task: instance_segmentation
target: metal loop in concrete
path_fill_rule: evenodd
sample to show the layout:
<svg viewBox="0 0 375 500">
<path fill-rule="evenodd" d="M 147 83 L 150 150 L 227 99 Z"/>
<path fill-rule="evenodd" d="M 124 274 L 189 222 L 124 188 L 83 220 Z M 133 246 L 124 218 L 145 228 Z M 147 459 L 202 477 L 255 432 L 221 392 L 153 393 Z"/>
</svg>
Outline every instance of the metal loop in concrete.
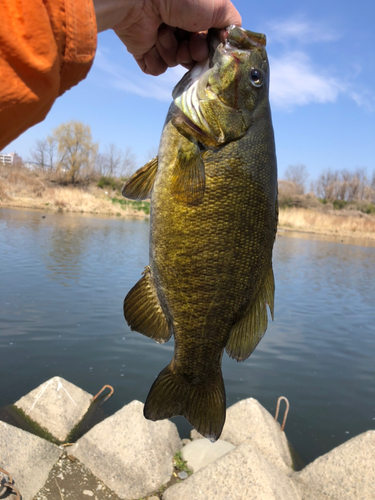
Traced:
<svg viewBox="0 0 375 500">
<path fill-rule="evenodd" d="M 288 400 L 286 397 L 282 396 L 281 396 L 278 398 L 276 411 L 275 415 L 274 420 L 277 421 L 280 405 L 281 400 L 284 400 L 286 404 L 286 407 L 283 421 L 281 427 L 281 431 L 283 431 L 285 426 L 286 421 L 289 410 L 290 405 Z"/>
</svg>

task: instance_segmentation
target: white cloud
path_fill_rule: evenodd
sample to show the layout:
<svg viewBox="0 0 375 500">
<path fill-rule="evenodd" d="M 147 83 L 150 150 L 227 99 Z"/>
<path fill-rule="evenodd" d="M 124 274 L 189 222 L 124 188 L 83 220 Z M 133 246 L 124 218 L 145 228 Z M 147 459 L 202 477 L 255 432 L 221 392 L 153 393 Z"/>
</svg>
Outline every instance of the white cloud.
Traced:
<svg viewBox="0 0 375 500">
<path fill-rule="evenodd" d="M 359 83 L 357 78 L 361 72 L 360 64 L 351 64 L 350 75 L 342 74 L 344 68 L 336 69 L 336 76 L 326 76 L 333 73 L 332 60 L 330 67 L 325 70 L 320 61 L 315 65 L 309 54 L 314 54 L 307 44 L 331 42 L 338 40 L 341 36 L 334 28 L 322 22 L 307 21 L 303 16 L 295 16 L 288 19 L 269 22 L 268 36 L 272 48 L 277 47 L 271 43 L 277 41 L 278 56 L 270 56 L 271 74 L 271 100 L 274 106 L 283 109 L 290 110 L 297 106 L 303 106 L 312 103 L 331 103 L 336 101 L 341 95 L 353 100 L 359 106 L 371 112 L 375 110 L 375 96 Z M 294 50 L 290 49 L 292 43 Z"/>
<path fill-rule="evenodd" d="M 317 43 L 334 41 L 339 39 L 342 36 L 330 26 L 329 26 L 324 22 L 314 22 L 308 21 L 302 16 L 295 16 L 291 18 L 283 20 L 276 20 L 268 22 L 268 37 L 271 42 L 275 40 L 286 43 L 292 40 L 296 40 L 302 43 Z"/>
<path fill-rule="evenodd" d="M 284 55 L 278 58 L 270 58 L 271 74 L 271 82 L 270 95 L 272 104 L 277 107 L 286 109 L 290 109 L 296 106 L 302 106 L 313 102 L 320 103 L 335 102 L 339 94 L 345 90 L 345 86 L 338 80 L 332 77 L 327 78 L 323 72 L 315 70 L 311 61 L 305 53 L 301 52 L 293 52 Z"/>
<path fill-rule="evenodd" d="M 334 103 L 342 94 L 370 112 L 375 110 L 375 98 L 372 93 L 362 88 L 354 88 L 352 71 L 350 82 L 344 77 L 327 77 L 332 71 L 324 71 L 320 64 L 316 66 L 305 50 L 287 51 L 284 46 L 280 56 L 270 56 L 271 76 L 271 86 L 270 93 L 272 105 L 277 108 L 290 111 L 296 106 L 304 106 L 313 103 Z M 172 68 L 157 78 L 144 74 L 139 70 L 133 72 L 111 61 L 109 51 L 101 49 L 97 53 L 95 64 L 96 69 L 100 71 L 100 80 L 105 74 L 105 85 L 133 94 L 143 97 L 168 102 L 172 101 L 172 89 L 187 71 L 181 67 Z M 314 31 L 316 38 L 320 32 L 312 25 L 305 24 L 301 25 L 294 24 L 294 28 L 285 21 L 283 31 L 295 35 Z M 324 36 L 328 37 L 330 33 L 326 32 Z M 357 67 L 356 74 L 361 70 Z"/>
<path fill-rule="evenodd" d="M 106 85 L 109 82 L 112 87 L 144 97 L 168 102 L 172 102 L 172 91 L 174 87 L 187 70 L 181 67 L 170 68 L 167 72 L 157 78 L 142 73 L 140 70 L 136 72 L 129 71 L 117 64 L 112 63 L 106 55 L 110 53 L 106 50 L 98 50 L 95 59 L 95 67 L 107 75 Z"/>
<path fill-rule="evenodd" d="M 371 92 L 367 90 L 362 90 L 361 92 L 349 88 L 348 91 L 348 96 L 355 101 L 357 105 L 366 109 L 366 111 L 370 112 L 371 113 L 375 111 L 375 97 Z"/>
</svg>

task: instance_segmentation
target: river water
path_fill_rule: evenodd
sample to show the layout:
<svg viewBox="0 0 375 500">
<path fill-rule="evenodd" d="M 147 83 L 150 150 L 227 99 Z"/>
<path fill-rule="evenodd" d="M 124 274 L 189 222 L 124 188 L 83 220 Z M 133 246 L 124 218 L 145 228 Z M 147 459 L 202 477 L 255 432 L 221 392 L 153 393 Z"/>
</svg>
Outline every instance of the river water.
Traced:
<svg viewBox="0 0 375 500">
<path fill-rule="evenodd" d="M 0 407 L 11 404 L 49 378 L 58 375 L 94 394 L 105 384 L 111 384 L 116 392 L 102 407 L 108 416 L 134 399 L 144 401 L 155 377 L 170 361 L 173 351 L 173 340 L 162 346 L 129 329 L 122 316 L 122 299 L 140 277 L 143 269 L 148 262 L 148 221 L 49 213 L 0 208 Z M 305 464 L 358 434 L 375 427 L 375 248 L 335 241 L 322 237 L 280 232 L 274 248 L 274 268 L 276 280 L 275 321 L 269 324 L 267 333 L 251 357 L 241 364 L 223 355 L 223 368 L 228 407 L 243 398 L 254 397 L 273 414 L 279 395 L 287 396 L 291 406 L 285 429 L 288 438 Z M 183 438 L 187 437 L 191 427 L 182 417 L 174 419 Z"/>
</svg>

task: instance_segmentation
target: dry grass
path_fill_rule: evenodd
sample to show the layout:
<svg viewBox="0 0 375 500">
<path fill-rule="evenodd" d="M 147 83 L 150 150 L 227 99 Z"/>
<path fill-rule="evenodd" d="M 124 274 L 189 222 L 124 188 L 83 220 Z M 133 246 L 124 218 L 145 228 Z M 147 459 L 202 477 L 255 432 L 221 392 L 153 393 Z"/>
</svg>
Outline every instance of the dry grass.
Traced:
<svg viewBox="0 0 375 500">
<path fill-rule="evenodd" d="M 104 214 L 117 216 L 138 217 L 148 217 L 145 213 L 127 206 L 112 203 L 111 198 L 114 194 L 112 192 L 107 194 L 102 190 L 98 188 L 94 185 L 82 187 L 68 187 L 56 186 L 45 174 L 36 172 L 31 172 L 24 168 L 16 169 L 12 169 L 8 167 L 0 167 L 0 206 L 41 209 L 63 212 L 74 212 L 100 214 Z"/>
<path fill-rule="evenodd" d="M 360 212 L 350 211 L 331 211 L 327 212 L 310 210 L 309 209 L 290 208 L 280 210 L 279 219 L 279 228 L 289 229 L 306 232 L 313 232 L 323 234 L 356 237 L 375 239 L 375 216 L 364 214 Z"/>
</svg>

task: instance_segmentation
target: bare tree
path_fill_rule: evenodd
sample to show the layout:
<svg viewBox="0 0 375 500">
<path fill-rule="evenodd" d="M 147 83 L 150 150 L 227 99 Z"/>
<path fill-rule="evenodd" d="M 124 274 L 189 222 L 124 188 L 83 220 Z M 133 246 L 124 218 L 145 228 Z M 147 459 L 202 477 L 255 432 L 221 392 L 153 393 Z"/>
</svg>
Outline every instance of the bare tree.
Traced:
<svg viewBox="0 0 375 500">
<path fill-rule="evenodd" d="M 320 175 L 316 184 L 316 192 L 317 196 L 329 201 L 340 200 L 350 202 L 368 200 L 372 198 L 374 189 L 371 187 L 373 182 L 375 188 L 375 177 L 372 182 L 370 182 L 366 169 L 358 167 L 353 173 L 347 170 L 335 171 L 327 170 Z"/>
<path fill-rule="evenodd" d="M 57 145 L 55 140 L 52 136 L 48 136 L 44 139 L 40 139 L 36 140 L 34 147 L 30 152 L 31 157 L 36 164 L 39 169 L 52 171 L 54 168 L 54 158 L 56 153 L 56 149 Z"/>
<path fill-rule="evenodd" d="M 294 184 L 296 188 L 296 194 L 304 194 L 307 180 L 309 175 L 307 169 L 307 167 L 303 164 L 298 164 L 296 165 L 291 165 L 286 169 L 285 174 L 285 179 L 290 182 Z"/>
<path fill-rule="evenodd" d="M 121 166 L 123 159 L 123 155 L 122 151 L 118 149 L 116 145 L 114 143 L 110 143 L 108 147 L 107 148 L 107 175 L 114 176 L 118 172 L 121 167 Z"/>
<path fill-rule="evenodd" d="M 352 177 L 352 180 L 349 187 L 349 191 L 348 200 L 351 201 L 359 201 L 365 199 L 365 194 L 366 186 L 368 186 L 369 182 L 367 177 L 367 173 L 365 168 L 356 167 L 357 168 Z"/>
<path fill-rule="evenodd" d="M 368 198 L 371 202 L 371 203 L 375 203 L 375 169 L 372 173 L 372 177 L 371 182 L 369 185 L 369 189 Z"/>
<path fill-rule="evenodd" d="M 329 169 L 322 173 L 319 177 L 316 184 L 316 192 L 317 196 L 328 201 L 333 201 L 335 198 L 335 193 L 337 186 L 337 182 L 338 176 L 337 172 L 334 172 Z"/>
<path fill-rule="evenodd" d="M 375 169 L 372 173 L 371 188 L 371 189 L 375 191 Z"/>
<path fill-rule="evenodd" d="M 96 170 L 102 175 L 113 177 L 121 177 L 129 175 L 129 171 L 135 168 L 135 159 L 134 155 L 129 147 L 124 151 L 117 147 L 115 144 L 112 143 L 107 146 L 105 153 L 98 153 L 96 160 Z"/>
<path fill-rule="evenodd" d="M 106 169 L 106 159 L 105 154 L 99 153 L 95 154 L 94 169 L 99 175 L 105 175 Z"/>
<path fill-rule="evenodd" d="M 43 170 L 44 170 L 45 167 L 47 163 L 47 140 L 45 139 L 38 139 L 35 143 L 34 148 L 30 151 L 30 155 L 32 159 L 37 165 L 37 167 Z"/>
<path fill-rule="evenodd" d="M 135 169 L 136 164 L 135 163 L 135 156 L 130 147 L 127 147 L 123 154 L 122 161 L 118 172 L 120 177 L 129 177 L 130 175 Z"/>
<path fill-rule="evenodd" d="M 47 142 L 47 148 L 46 150 L 48 162 L 48 167 L 51 172 L 55 167 L 54 162 L 56 154 L 57 147 L 57 143 L 53 136 L 47 136 L 46 140 Z"/>
</svg>

